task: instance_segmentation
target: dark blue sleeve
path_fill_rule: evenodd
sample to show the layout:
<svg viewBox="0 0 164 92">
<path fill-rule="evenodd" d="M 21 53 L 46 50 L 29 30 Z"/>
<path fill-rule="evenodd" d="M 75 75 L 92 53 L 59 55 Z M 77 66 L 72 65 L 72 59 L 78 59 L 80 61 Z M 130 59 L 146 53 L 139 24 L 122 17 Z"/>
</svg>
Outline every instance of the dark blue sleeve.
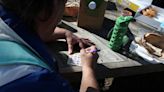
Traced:
<svg viewBox="0 0 164 92">
<path fill-rule="evenodd" d="M 40 70 L 40 72 L 35 72 L 24 77 L 20 79 L 15 80 L 14 82 L 8 83 L 8 84 L 1 87 L 0 88 L 0 92 L 74 92 L 73 90 L 67 81 L 62 78 L 58 73 L 54 72 L 49 72 L 49 71 L 45 69 L 41 69 L 43 70 Z"/>
</svg>

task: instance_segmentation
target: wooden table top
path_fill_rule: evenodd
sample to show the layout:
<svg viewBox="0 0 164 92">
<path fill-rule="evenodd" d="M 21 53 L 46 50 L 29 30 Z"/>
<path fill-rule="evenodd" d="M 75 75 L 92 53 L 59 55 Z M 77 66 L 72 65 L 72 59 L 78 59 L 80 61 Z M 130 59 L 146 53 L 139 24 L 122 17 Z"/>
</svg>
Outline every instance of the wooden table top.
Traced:
<svg viewBox="0 0 164 92">
<path fill-rule="evenodd" d="M 142 59 L 138 59 L 138 57 L 132 56 L 134 58 L 126 57 L 126 56 L 113 51 L 112 50 L 108 48 L 108 41 L 105 39 L 95 34 L 91 33 L 84 29 L 77 27 L 78 26 L 72 23 L 63 20 L 62 22 L 63 22 L 67 29 L 74 31 L 75 31 L 74 34 L 81 37 L 86 37 L 90 39 L 91 41 L 95 42 L 96 46 L 101 50 L 99 53 L 100 56 L 98 60 L 99 63 L 96 69 L 96 74 L 98 78 L 113 77 L 127 76 L 140 74 L 144 74 L 148 73 L 164 71 L 164 65 L 162 64 L 154 64 L 147 62 Z M 72 66 L 67 64 L 67 57 L 68 59 L 67 50 L 67 45 L 65 41 L 59 41 L 52 43 L 48 44 L 50 52 L 51 52 L 53 57 L 58 61 L 59 68 L 59 72 L 65 76 L 73 79 L 78 76 L 81 76 L 81 67 L 79 66 Z M 142 28 L 143 29 L 147 30 L 154 31 L 154 29 L 146 26 L 136 22 L 131 22 L 129 25 L 129 29 L 130 29 L 134 36 L 139 35 L 139 34 L 138 30 Z M 113 20 L 115 20 L 119 14 L 118 15 L 112 11 L 106 11 L 105 16 L 105 18 Z"/>
</svg>

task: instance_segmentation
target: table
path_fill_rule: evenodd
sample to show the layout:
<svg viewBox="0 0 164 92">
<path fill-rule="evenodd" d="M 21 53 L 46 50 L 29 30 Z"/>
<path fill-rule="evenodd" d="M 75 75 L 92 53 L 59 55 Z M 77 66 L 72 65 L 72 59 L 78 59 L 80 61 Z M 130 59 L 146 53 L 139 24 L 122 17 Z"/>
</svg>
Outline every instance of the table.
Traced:
<svg viewBox="0 0 164 92">
<path fill-rule="evenodd" d="M 87 30 L 80 28 L 75 25 L 74 24 L 63 20 L 64 21 L 62 21 L 66 28 L 73 31 L 75 35 L 77 35 L 81 37 L 89 37 L 90 40 L 96 43 L 97 47 L 101 49 L 100 58 L 98 61 L 99 63 L 96 69 L 96 74 L 97 78 L 101 79 L 102 78 L 113 77 L 117 77 L 134 75 L 150 73 L 164 71 L 164 65 L 159 63 L 160 64 L 154 64 L 147 62 L 142 59 L 135 59 L 135 57 L 132 59 L 125 56 L 116 52 L 114 52 L 107 47 L 108 43 L 108 41 L 103 38 L 96 35 L 87 31 Z M 49 48 L 49 50 L 52 54 L 53 58 L 55 58 L 58 62 L 59 67 L 59 71 L 64 77 L 69 79 L 70 80 L 76 80 L 81 79 L 81 67 L 77 66 L 73 66 L 67 65 L 67 57 L 68 59 L 67 52 L 67 46 L 65 42 L 63 41 L 56 41 L 58 42 L 50 43 L 48 44 Z M 138 31 L 139 29 L 143 29 L 152 31 L 156 30 L 152 28 L 147 26 L 148 25 L 142 25 L 139 23 L 135 22 L 131 22 L 129 25 L 129 28 L 131 31 L 135 36 L 138 35 Z M 107 10 L 104 16 L 106 18 L 115 20 L 119 14 L 117 14 L 117 12 Z"/>
</svg>

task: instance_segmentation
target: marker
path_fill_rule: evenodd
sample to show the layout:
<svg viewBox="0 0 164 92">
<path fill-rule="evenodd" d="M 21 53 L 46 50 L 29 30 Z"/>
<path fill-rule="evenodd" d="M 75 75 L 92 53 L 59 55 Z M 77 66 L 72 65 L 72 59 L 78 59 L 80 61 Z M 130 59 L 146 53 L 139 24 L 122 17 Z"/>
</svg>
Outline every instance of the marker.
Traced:
<svg viewBox="0 0 164 92">
<path fill-rule="evenodd" d="M 99 52 L 101 50 L 99 49 L 96 49 L 88 51 L 92 53 L 95 52 Z"/>
</svg>

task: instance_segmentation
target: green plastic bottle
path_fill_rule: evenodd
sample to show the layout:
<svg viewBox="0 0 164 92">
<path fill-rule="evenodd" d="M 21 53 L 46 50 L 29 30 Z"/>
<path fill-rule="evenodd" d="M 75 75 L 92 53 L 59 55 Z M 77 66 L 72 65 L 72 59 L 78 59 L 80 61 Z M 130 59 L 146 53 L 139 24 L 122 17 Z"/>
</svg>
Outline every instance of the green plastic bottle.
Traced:
<svg viewBox="0 0 164 92">
<path fill-rule="evenodd" d="M 125 35 L 128 29 L 128 26 L 129 22 L 134 18 L 131 16 L 121 16 L 117 18 L 115 24 L 116 25 L 112 28 L 111 32 L 112 30 L 112 34 L 108 33 L 107 38 L 109 41 L 108 47 L 115 51 L 118 51 L 121 47 L 121 46 L 127 42 L 128 41 L 128 37 Z"/>
</svg>

